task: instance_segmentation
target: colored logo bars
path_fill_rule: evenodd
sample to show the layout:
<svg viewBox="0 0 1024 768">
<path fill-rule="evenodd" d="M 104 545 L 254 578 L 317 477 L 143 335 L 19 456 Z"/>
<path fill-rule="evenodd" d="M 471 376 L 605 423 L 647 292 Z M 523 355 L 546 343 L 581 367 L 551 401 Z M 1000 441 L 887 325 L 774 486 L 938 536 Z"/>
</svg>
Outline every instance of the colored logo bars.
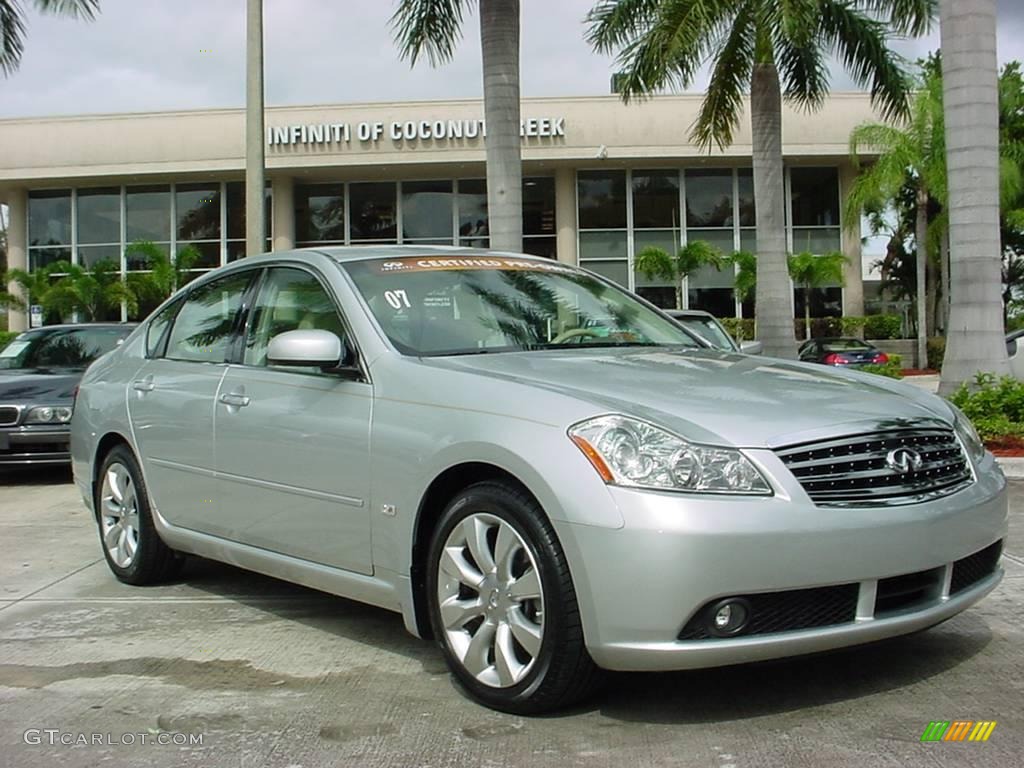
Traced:
<svg viewBox="0 0 1024 768">
<path fill-rule="evenodd" d="M 931 721 L 925 729 L 920 739 L 923 742 L 952 741 L 988 741 L 997 723 L 996 721 L 972 721 L 957 720 L 953 721 Z"/>
</svg>

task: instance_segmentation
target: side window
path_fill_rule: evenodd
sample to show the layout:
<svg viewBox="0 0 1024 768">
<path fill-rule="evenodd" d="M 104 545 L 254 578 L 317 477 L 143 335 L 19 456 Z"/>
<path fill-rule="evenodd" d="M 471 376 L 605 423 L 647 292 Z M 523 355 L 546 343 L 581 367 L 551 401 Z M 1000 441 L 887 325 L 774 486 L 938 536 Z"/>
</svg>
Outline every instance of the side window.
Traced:
<svg viewBox="0 0 1024 768">
<path fill-rule="evenodd" d="M 146 331 L 146 356 L 150 358 L 161 356 L 163 351 L 163 341 L 167 331 L 181 305 L 179 300 L 166 307 L 150 321 Z"/>
<path fill-rule="evenodd" d="M 165 356 L 170 359 L 199 362 L 221 363 L 225 361 L 232 335 L 242 303 L 243 295 L 256 271 L 250 270 L 214 281 L 197 289 L 190 293 L 175 320 L 169 337 Z"/>
<path fill-rule="evenodd" d="M 288 331 L 310 329 L 328 330 L 344 341 L 346 333 L 334 301 L 314 275 L 299 269 L 287 268 L 276 268 L 271 270 L 260 291 L 251 313 L 245 348 L 244 364 L 255 366 L 267 366 L 266 355 L 270 340 L 277 335 Z"/>
</svg>

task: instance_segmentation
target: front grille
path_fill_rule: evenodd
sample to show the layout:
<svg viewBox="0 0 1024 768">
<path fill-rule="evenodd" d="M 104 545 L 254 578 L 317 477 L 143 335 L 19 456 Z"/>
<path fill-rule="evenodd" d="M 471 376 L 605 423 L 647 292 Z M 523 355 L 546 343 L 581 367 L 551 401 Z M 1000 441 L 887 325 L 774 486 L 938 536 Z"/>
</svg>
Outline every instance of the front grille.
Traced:
<svg viewBox="0 0 1024 768">
<path fill-rule="evenodd" d="M 843 585 L 737 596 L 746 599 L 750 606 L 750 618 L 747 627 L 738 636 L 759 635 L 835 625 L 851 622 L 855 619 L 859 588 L 857 584 Z M 679 640 L 694 640 L 717 639 L 706 630 L 711 620 L 710 611 L 717 599 L 703 606 L 690 620 L 679 634 Z"/>
<path fill-rule="evenodd" d="M 919 572 L 878 580 L 874 612 L 876 617 L 918 607 L 935 600 L 941 593 L 942 582 L 945 568 L 938 568 Z"/>
<path fill-rule="evenodd" d="M 19 409 L 14 406 L 0 406 L 0 426 L 11 426 L 17 424 L 19 417 Z"/>
<path fill-rule="evenodd" d="M 821 506 L 863 506 L 913 503 L 949 495 L 969 485 L 972 480 L 971 469 L 958 440 L 950 429 L 902 429 L 836 438 L 777 449 L 776 453 L 815 503 Z M 898 448 L 910 449 L 921 458 L 920 466 L 904 472 L 890 466 L 886 458 Z"/>
<path fill-rule="evenodd" d="M 992 574 L 995 570 L 1001 555 L 1003 543 L 1001 539 L 980 551 L 954 562 L 950 587 L 950 595 L 955 594 L 968 588 Z"/>
</svg>

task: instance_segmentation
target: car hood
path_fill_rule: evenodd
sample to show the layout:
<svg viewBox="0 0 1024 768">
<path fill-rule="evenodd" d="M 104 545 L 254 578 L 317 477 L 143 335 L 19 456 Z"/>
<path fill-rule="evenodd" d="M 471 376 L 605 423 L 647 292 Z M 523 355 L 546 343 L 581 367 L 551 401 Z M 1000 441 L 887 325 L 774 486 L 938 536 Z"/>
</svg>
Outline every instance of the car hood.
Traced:
<svg viewBox="0 0 1024 768">
<path fill-rule="evenodd" d="M 64 370 L 26 369 L 28 370 L 8 370 L 0 371 L 0 403 L 9 404 L 40 403 L 60 403 L 72 400 L 74 388 L 81 379 L 83 372 L 79 370 L 72 371 Z"/>
<path fill-rule="evenodd" d="M 425 359 L 426 364 L 506 380 L 588 401 L 600 411 L 625 413 L 662 425 L 692 440 L 745 447 L 775 447 L 836 434 L 846 434 L 931 420 L 951 424 L 953 414 L 941 399 L 913 386 L 875 375 L 836 370 L 816 365 L 709 350 L 599 350 L 547 351 Z M 519 404 L 529 412 L 530 403 Z"/>
</svg>

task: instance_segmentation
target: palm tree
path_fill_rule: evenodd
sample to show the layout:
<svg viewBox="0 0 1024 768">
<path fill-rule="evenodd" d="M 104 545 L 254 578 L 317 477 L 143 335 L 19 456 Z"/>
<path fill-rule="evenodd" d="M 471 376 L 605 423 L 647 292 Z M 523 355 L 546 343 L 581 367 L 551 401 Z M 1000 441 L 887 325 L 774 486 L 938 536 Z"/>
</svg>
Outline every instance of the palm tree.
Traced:
<svg viewBox="0 0 1024 768">
<path fill-rule="evenodd" d="M 147 272 L 129 274 L 127 280 L 135 296 L 148 306 L 155 306 L 171 295 L 186 282 L 187 273 L 202 256 L 195 246 L 189 245 L 180 249 L 173 260 L 158 246 L 154 242 L 140 240 L 129 244 L 125 251 L 126 257 L 135 257 L 145 260 Z"/>
<path fill-rule="evenodd" d="M 999 158 L 998 83 L 996 53 L 996 0 L 942 0 L 940 29 L 943 54 L 943 86 L 948 184 L 952 295 L 946 350 L 939 391 L 947 395 L 982 371 L 1005 376 L 1009 371 L 1004 335 L 1000 289 L 1001 252 L 999 222 Z"/>
<path fill-rule="evenodd" d="M 25 10 L 20 0 L 0 0 L 0 74 L 7 78 L 16 71 L 19 65 L 24 48 L 24 38 L 26 30 L 25 17 Z M 30 0 L 31 5 L 40 13 L 59 14 L 91 21 L 99 9 L 99 0 Z"/>
<path fill-rule="evenodd" d="M 674 256 L 659 247 L 651 245 L 642 249 L 635 257 L 635 268 L 649 279 L 661 279 L 672 282 L 675 288 L 677 309 L 683 307 L 682 283 L 691 275 L 706 266 L 710 266 L 720 270 L 725 260 L 719 250 L 704 240 L 695 240 L 678 250 Z"/>
<path fill-rule="evenodd" d="M 119 277 L 119 263 L 112 260 L 100 260 L 89 269 L 63 261 L 55 262 L 31 272 L 15 269 L 10 270 L 5 277 L 8 282 L 15 282 L 20 286 L 28 298 L 24 299 L 16 295 L 6 294 L 2 299 L 7 305 L 23 310 L 27 309 L 29 302 L 43 306 L 44 313 L 66 319 L 77 313 L 85 322 L 103 319 L 108 312 L 125 304 L 131 309 L 138 306 L 134 291 Z"/>
<path fill-rule="evenodd" d="M 520 127 L 519 27 L 520 0 L 479 0 L 483 77 L 487 190 L 490 245 L 495 249 L 517 252 L 522 251 L 522 173 Z M 461 31 L 464 9 L 472 0 L 402 0 L 391 21 L 401 56 L 414 64 L 424 52 L 433 66 L 450 60 Z"/>
<path fill-rule="evenodd" d="M 926 360 L 928 330 L 927 313 L 926 268 L 928 260 L 928 209 L 931 198 L 944 202 L 946 179 L 944 129 L 942 110 L 942 79 L 935 71 L 925 76 L 913 100 L 909 119 L 899 124 L 869 122 L 856 126 L 850 137 L 850 153 L 855 165 L 859 164 L 859 155 L 867 148 L 878 154 L 876 161 L 862 171 L 852 185 L 845 206 L 847 220 L 858 221 L 863 211 L 878 213 L 899 197 L 908 183 L 914 192 L 915 222 L 914 230 L 916 279 L 915 296 L 917 323 L 917 360 Z"/>
<path fill-rule="evenodd" d="M 849 261 L 846 256 L 839 252 L 835 252 L 819 255 L 808 252 L 802 252 L 787 257 L 788 271 L 793 282 L 804 290 L 805 326 L 805 338 L 811 339 L 811 294 L 814 289 L 831 284 L 844 284 L 844 267 Z"/>
<path fill-rule="evenodd" d="M 757 302 L 758 332 L 767 354 L 793 358 L 796 352 L 791 309 L 792 292 L 787 273 L 781 116 L 783 97 L 810 111 L 821 106 L 829 88 L 826 54 L 835 54 L 858 85 L 870 88 L 873 102 L 886 118 L 907 114 L 908 80 L 899 57 L 886 48 L 890 34 L 920 35 L 928 31 L 937 0 L 643 0 L 601 0 L 588 15 L 588 42 L 599 52 L 616 54 L 623 100 L 648 95 L 671 85 L 691 86 L 703 63 L 711 61 L 711 75 L 706 96 L 691 135 L 704 148 L 729 146 L 745 108 L 745 91 L 749 89 L 758 256 Z"/>
</svg>

